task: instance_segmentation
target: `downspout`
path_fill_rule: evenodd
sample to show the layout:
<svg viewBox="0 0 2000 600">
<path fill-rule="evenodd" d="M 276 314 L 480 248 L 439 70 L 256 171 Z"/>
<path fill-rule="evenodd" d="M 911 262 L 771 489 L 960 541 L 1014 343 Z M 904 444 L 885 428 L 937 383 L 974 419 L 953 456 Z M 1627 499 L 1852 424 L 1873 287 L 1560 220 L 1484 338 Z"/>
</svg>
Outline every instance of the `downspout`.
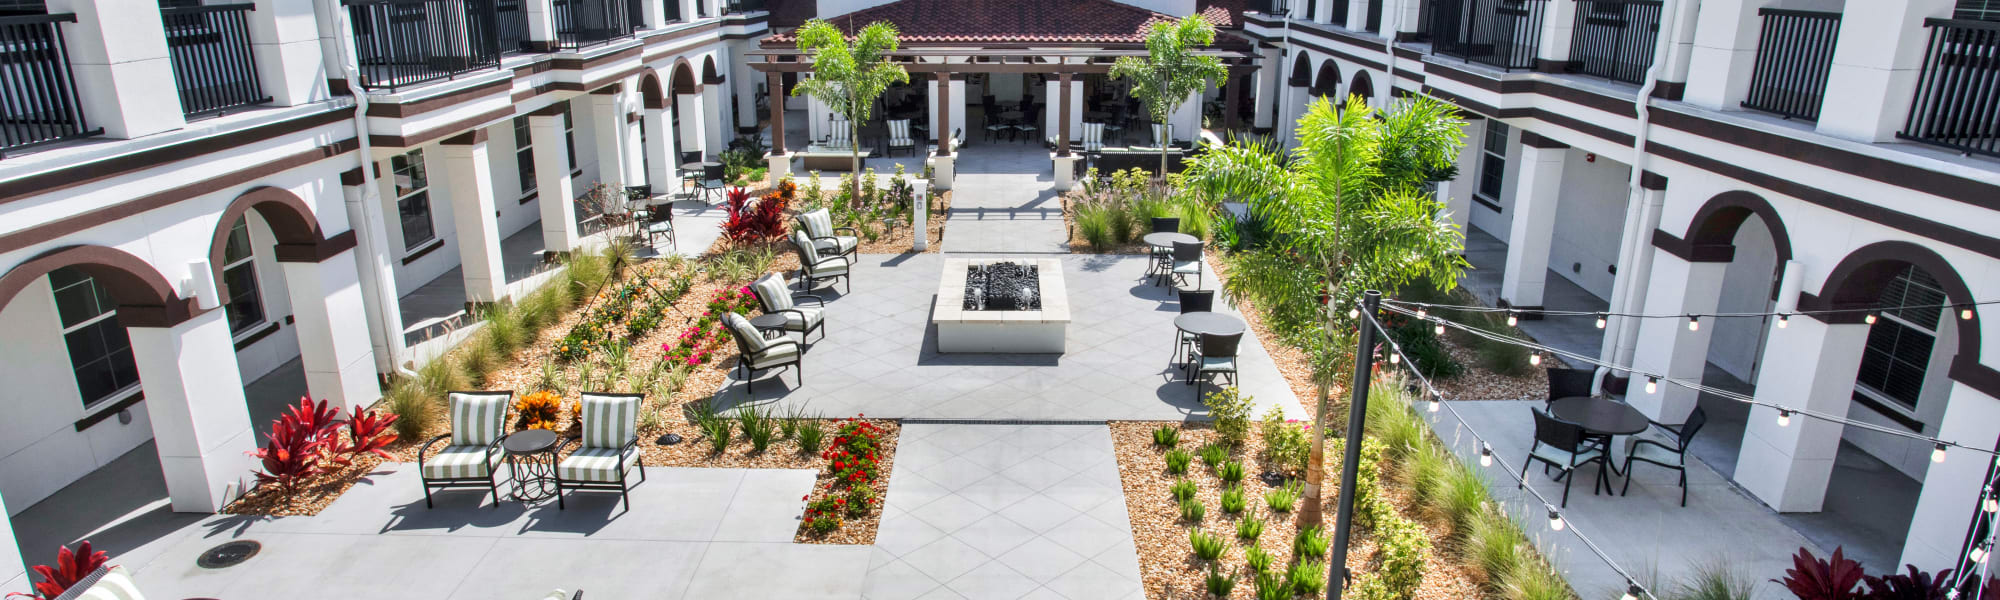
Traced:
<svg viewBox="0 0 2000 600">
<path fill-rule="evenodd" d="M 1385 95 L 1380 103 L 1372 103 L 1376 106 L 1386 108 L 1389 101 L 1395 97 L 1394 93 L 1398 79 L 1395 71 L 1397 60 L 1395 49 L 1395 40 L 1400 31 L 1405 8 L 1399 4 L 1394 11 L 1392 23 L 1385 25 L 1386 32 L 1384 44 L 1385 60 L 1385 72 L 1387 83 L 1387 92 L 1377 92 Z M 1370 0 L 1378 2 L 1385 2 L 1388 0 Z"/>
<path fill-rule="evenodd" d="M 1627 215 L 1618 265 L 1626 265 L 1625 274 L 1614 283 L 1613 297 L 1623 301 L 1610 312 L 1633 314 L 1642 312 L 1650 278 L 1651 254 L 1646 249 L 1650 244 L 1650 232 L 1658 228 L 1664 202 L 1649 202 L 1641 182 L 1649 157 L 1647 150 L 1650 128 L 1650 102 L 1661 72 L 1667 65 L 1668 51 L 1677 36 L 1680 19 L 1679 0 L 1665 0 L 1662 11 L 1664 21 L 1657 35 L 1652 63 L 1634 101 L 1636 123 L 1628 181 Z M 1606 363 L 1627 364 L 1632 358 L 1620 356 L 1622 347 L 1637 336 L 1641 319 L 1614 317 L 1615 327 L 1600 352 Z M 1599 366 L 1594 376 L 1593 390 L 1602 389 L 1605 378 L 1610 375 L 1609 367 Z"/>
<path fill-rule="evenodd" d="M 393 287 L 394 276 L 385 254 L 387 243 L 382 229 L 375 224 L 386 222 L 382 214 L 378 183 L 375 173 L 367 115 L 369 102 L 366 92 L 360 86 L 361 76 L 354 62 L 355 54 L 349 44 L 353 30 L 348 13 L 335 4 L 328 10 L 337 22 L 335 40 L 338 51 L 337 62 L 350 84 L 350 95 L 355 100 L 354 119 L 363 184 L 360 199 L 347 198 L 351 226 L 358 230 L 357 240 L 369 266 L 360 270 L 364 292 L 373 294 L 378 309 L 372 326 L 382 331 L 392 372 L 408 377 L 416 377 L 416 373 L 403 364 L 408 351 L 402 328 L 388 313 L 399 305 Z"/>
<path fill-rule="evenodd" d="M 1283 148 L 1283 140 L 1289 135 L 1296 135 L 1286 131 L 1295 131 L 1296 127 L 1294 122 L 1289 130 L 1285 128 L 1285 115 L 1290 112 L 1290 83 L 1285 71 L 1291 66 L 1290 54 L 1293 50 L 1290 43 L 1292 12 L 1288 9 L 1283 18 L 1283 51 L 1277 67 L 1278 80 L 1274 83 L 1280 88 L 1280 103 L 1273 113 L 1273 129 L 1279 140 L 1279 149 Z"/>
</svg>

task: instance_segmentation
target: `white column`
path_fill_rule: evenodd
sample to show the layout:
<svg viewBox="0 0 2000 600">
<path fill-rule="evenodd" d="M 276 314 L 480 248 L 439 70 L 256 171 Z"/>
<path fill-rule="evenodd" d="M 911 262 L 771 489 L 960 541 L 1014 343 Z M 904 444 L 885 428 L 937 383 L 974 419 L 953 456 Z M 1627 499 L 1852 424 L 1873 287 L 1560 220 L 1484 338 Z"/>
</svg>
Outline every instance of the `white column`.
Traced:
<svg viewBox="0 0 2000 600">
<path fill-rule="evenodd" d="M 535 114 L 530 116 L 530 132 L 536 178 L 537 194 L 545 248 L 547 252 L 560 253 L 573 251 L 579 247 L 579 235 L 572 201 L 574 197 L 562 117 L 559 113 L 545 115 Z"/>
<path fill-rule="evenodd" d="M 965 126 L 966 110 L 966 94 L 963 79 L 950 79 L 948 90 L 950 105 L 950 122 L 947 127 L 932 126 L 930 135 L 935 142 L 941 134 L 949 136 L 951 132 L 963 130 Z M 928 81 L 928 114 L 935 116 L 938 112 L 939 89 L 937 80 Z M 967 133 L 967 139 L 976 137 Z"/>
<path fill-rule="evenodd" d="M 1541 307 L 1548 268 L 1548 259 L 1563 178 L 1563 165 L 1568 147 L 1547 139 L 1524 132 L 1519 174 L 1517 184 L 1500 299 L 1512 306 Z"/>
<path fill-rule="evenodd" d="M 1678 16 L 1670 15 L 1663 15 L 1663 19 L 1676 19 L 1678 24 L 1667 50 L 1659 77 L 1661 84 L 1673 82 L 1681 83 L 1683 98 L 1688 78 L 1697 23 L 1703 5 L 1695 0 L 1682 0 L 1675 4 L 1679 12 Z"/>
<path fill-rule="evenodd" d="M 1746 97 L 1753 70 L 1761 23 L 1757 12 L 1768 0 L 1706 0 L 1700 5 L 1698 18 L 1694 26 L 1695 38 L 1690 53 L 1690 64 L 1684 101 L 1714 110 L 1736 109 Z"/>
<path fill-rule="evenodd" d="M 1312 22 L 1320 24 L 1333 24 L 1338 23 L 1344 26 L 1348 19 L 1348 15 L 1333 15 L 1331 0 L 1302 0 L 1302 4 L 1312 4 Z M 1353 8 L 1350 4 L 1350 13 Z"/>
<path fill-rule="evenodd" d="M 1285 62 L 1277 49 L 1271 49 L 1264 52 L 1256 78 L 1254 93 L 1254 114 L 1252 124 L 1253 128 L 1273 127 L 1276 117 L 1277 99 L 1281 96 L 1284 77 Z"/>
<path fill-rule="evenodd" d="M 1405 0 L 1397 2 L 1392 2 L 1384 8 L 1393 8 L 1402 14 L 1400 22 L 1394 24 L 1398 33 L 1414 34 L 1426 30 L 1426 25 L 1422 9 L 1424 3 L 1420 0 Z M 1383 26 L 1385 30 L 1392 26 L 1392 19 L 1390 13 L 1385 10 Z"/>
<path fill-rule="evenodd" d="M 360 276 L 355 267 L 357 252 L 350 249 L 320 261 L 281 261 L 293 313 L 308 389 L 313 398 L 328 400 L 343 409 L 368 406 L 381 397 L 376 381 L 375 362 L 367 327 L 356 326 L 367 322 Z"/>
<path fill-rule="evenodd" d="M 758 41 L 745 39 L 732 44 L 729 52 L 730 60 L 730 71 L 729 82 L 732 92 L 736 127 L 743 130 L 754 130 L 759 125 L 756 107 L 756 88 L 759 83 L 766 83 L 766 77 L 751 67 L 748 53 L 758 49 Z M 773 89 L 771 100 L 773 106 L 781 106 L 782 97 L 776 96 L 781 91 Z"/>
<path fill-rule="evenodd" d="M 1979 497 L 1989 461 L 1984 455 L 1953 449 L 1943 463 L 1931 463 L 1926 473 L 1899 563 L 1917 565 L 1921 570 L 1932 571 L 1952 567 L 1965 536 L 1967 523 Z M 1995 438 L 2000 438 L 2000 400 L 1963 383 L 1953 381 L 1948 403 L 1935 436 L 1973 448 L 1992 449 Z M 1961 326 L 1974 326 L 1961 321 Z"/>
<path fill-rule="evenodd" d="M 1199 140 L 1201 136 L 1202 123 L 1201 92 L 1196 92 L 1188 97 L 1170 116 L 1169 123 L 1173 125 L 1171 137 L 1175 140 Z"/>
<path fill-rule="evenodd" d="M 447 186 L 451 202 L 467 302 L 478 303 L 498 302 L 506 298 L 506 280 L 502 259 L 487 144 L 484 131 L 480 130 L 446 140 L 440 147 L 446 168 Z"/>
<path fill-rule="evenodd" d="M 626 185 L 623 133 L 624 110 L 621 101 L 623 93 L 590 93 L 590 125 L 593 129 L 596 149 L 599 182 L 615 187 Z"/>
<path fill-rule="evenodd" d="M 1379 2 L 1383 0 L 1350 0 L 1347 14 L 1338 17 L 1344 20 L 1344 26 L 1348 29 L 1356 31 L 1365 30 L 1367 12 L 1370 2 Z"/>
<path fill-rule="evenodd" d="M 731 128 L 724 95 L 726 91 L 726 78 L 724 82 L 707 83 L 702 87 L 703 123 L 706 151 L 718 155 L 727 148 L 733 132 Z"/>
<path fill-rule="evenodd" d="M 1575 0 L 1548 0 L 1539 42 L 1537 57 L 1537 70 L 1551 70 L 1568 60 L 1571 41 L 1573 33 L 1575 14 L 1578 8 Z"/>
<path fill-rule="evenodd" d="M 1658 248 L 1646 248 L 1654 257 L 1649 295 L 1644 304 L 1645 314 L 1708 314 L 1716 312 L 1727 262 L 1692 262 Z M 1633 365 L 1638 371 L 1666 375 L 1678 380 L 1701 381 L 1710 340 L 1717 323 L 1710 317 L 1692 332 L 1684 319 L 1644 319 L 1640 325 L 1639 337 L 1647 342 L 1638 346 Z M 1696 405 L 1698 393 L 1693 389 L 1662 383 L 1650 394 L 1645 391 L 1643 379 L 1635 375 L 1626 397 L 1628 402 L 1657 422 L 1681 424 Z"/>
<path fill-rule="evenodd" d="M 1461 129 L 1465 142 L 1461 147 L 1455 162 L 1457 173 L 1453 179 L 1439 183 L 1437 196 L 1445 205 L 1449 220 L 1462 232 L 1467 231 L 1473 192 L 1477 182 L 1476 176 L 1483 147 L 1485 119 L 1467 119 Z"/>
<path fill-rule="evenodd" d="M 1783 329 L 1773 319 L 1762 366 L 1756 380 L 1757 398 L 1762 401 L 1843 417 L 1847 414 L 1868 331 L 1866 324 L 1829 324 L 1807 316 L 1794 316 Z M 1734 477 L 1738 483 L 1766 504 L 1781 512 L 1813 512 L 1820 511 L 1844 425 L 1795 415 L 1786 426 L 1779 426 L 1775 409 L 1756 406 L 1750 411 Z"/>
<path fill-rule="evenodd" d="M 326 99 L 326 73 L 319 68 L 322 61 L 313 3 L 309 0 L 252 0 L 255 8 L 247 14 L 255 67 L 264 93 L 272 98 L 272 103 L 279 106 L 293 106 Z"/>
<path fill-rule="evenodd" d="M 641 151 L 645 153 L 647 169 L 646 179 L 656 195 L 672 195 L 682 188 L 678 176 L 678 163 L 671 150 L 674 133 L 665 109 L 648 108 L 643 111 L 642 118 L 645 134 Z"/>
<path fill-rule="evenodd" d="M 715 149 L 706 146 L 706 112 L 703 107 L 703 96 L 698 94 L 679 94 L 674 97 L 678 114 L 680 131 L 676 132 L 681 142 L 683 152 L 700 151 L 705 159 L 709 156 L 708 152 Z"/>
<path fill-rule="evenodd" d="M 540 51 L 549 51 L 553 49 L 557 39 L 555 21 L 553 10 L 553 0 L 523 0 L 527 28 L 526 35 L 532 49 Z"/>
<path fill-rule="evenodd" d="M 51 0 L 46 3 L 50 14 L 73 13 L 78 21 L 63 25 L 67 55 L 84 117 L 91 126 L 104 128 L 104 137 L 128 139 L 185 127 L 158 5 L 155 0 Z"/>
<path fill-rule="evenodd" d="M 1845 6 L 1817 130 L 1824 134 L 1864 142 L 1892 142 L 1907 118 L 1931 30 L 1923 26 L 1924 18 L 1949 16 L 1954 6 L 1953 0 L 1895 0 L 1876 2 L 1857 2 Z"/>
<path fill-rule="evenodd" d="M 354 267 L 361 275 L 365 310 L 368 317 L 366 329 L 377 372 L 386 373 L 395 371 L 394 358 L 402 348 L 401 343 L 404 326 L 399 309 L 384 298 L 395 298 L 394 269 L 386 254 L 369 254 L 364 251 L 353 254 Z M 350 224 L 366 224 L 355 228 L 358 235 L 369 237 L 362 248 L 389 248 L 385 223 L 369 218 L 364 204 L 370 201 L 366 196 L 361 169 L 375 167 L 374 163 L 368 163 L 341 175 L 341 190 L 345 200 Z"/>
<path fill-rule="evenodd" d="M 656 1 L 641 2 L 641 18 L 648 29 L 660 29 L 666 22 L 666 2 Z"/>
<path fill-rule="evenodd" d="M 216 308 L 170 327 L 129 327 L 128 332 L 173 510 L 180 512 L 215 512 L 228 502 L 231 485 L 238 494 L 257 465 L 248 453 L 256 447 L 230 331 L 222 310 Z"/>
</svg>

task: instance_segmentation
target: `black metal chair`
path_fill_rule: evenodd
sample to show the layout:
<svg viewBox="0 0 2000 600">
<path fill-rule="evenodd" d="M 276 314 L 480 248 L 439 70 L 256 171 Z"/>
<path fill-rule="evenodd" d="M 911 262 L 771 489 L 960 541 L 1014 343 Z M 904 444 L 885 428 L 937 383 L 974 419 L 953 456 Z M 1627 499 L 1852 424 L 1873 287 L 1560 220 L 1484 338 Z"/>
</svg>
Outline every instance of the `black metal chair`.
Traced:
<svg viewBox="0 0 2000 600">
<path fill-rule="evenodd" d="M 725 167 L 720 164 L 704 164 L 701 171 L 700 179 L 697 183 L 698 191 L 701 197 L 720 196 L 727 183 L 724 179 L 725 175 Z"/>
<path fill-rule="evenodd" d="M 1176 284 L 1184 284 L 1184 277 L 1191 274 L 1197 277 L 1196 290 L 1201 288 L 1205 267 L 1203 256 L 1204 243 L 1198 241 L 1193 243 L 1177 242 L 1173 246 L 1171 258 L 1172 262 L 1170 274 Z"/>
<path fill-rule="evenodd" d="M 1707 417 L 1704 410 L 1697 406 L 1678 429 L 1655 421 L 1650 424 L 1674 435 L 1672 446 L 1656 441 L 1634 437 L 1628 440 L 1623 469 L 1626 479 L 1619 495 L 1624 496 L 1629 492 L 1633 464 L 1635 460 L 1652 464 L 1678 471 L 1681 490 L 1681 506 L 1685 507 L 1687 499 L 1687 477 L 1685 465 L 1686 452 L 1692 440 L 1705 424 Z"/>
<path fill-rule="evenodd" d="M 1202 334 L 1197 342 L 1195 355 L 1190 356 L 1188 385 L 1193 386 L 1204 377 L 1211 374 L 1226 376 L 1229 385 L 1238 385 L 1236 367 L 1237 351 L 1242 337 L 1241 333 L 1223 335 L 1213 334 Z"/>
<path fill-rule="evenodd" d="M 498 468 L 507 456 L 501 444 L 506 437 L 505 420 L 514 395 L 514 391 L 454 391 L 447 394 L 447 408 L 452 430 L 426 441 L 420 448 L 417 462 L 427 508 L 432 507 L 432 490 L 467 487 L 488 487 L 494 497 L 495 507 L 499 507 Z M 433 453 L 432 448 L 436 443 L 449 439 L 450 443 Z"/>
<path fill-rule="evenodd" d="M 1593 369 L 1546 368 L 1549 388 L 1548 401 L 1566 397 L 1595 396 L 1592 386 L 1595 376 Z"/>
<path fill-rule="evenodd" d="M 696 183 L 702 174 L 699 165 L 703 164 L 703 156 L 700 150 L 682 152 L 678 154 L 680 168 L 678 170 L 679 175 L 682 179 L 682 186 L 684 190 L 689 184 Z"/>
<path fill-rule="evenodd" d="M 1160 273 L 1171 269 L 1172 247 L 1168 246 L 1151 246 L 1152 261 L 1149 267 L 1149 273 Z M 1170 217 L 1155 217 L 1150 219 L 1151 229 L 1148 233 L 1177 233 L 1179 228 L 1179 219 Z"/>
<path fill-rule="evenodd" d="M 1178 290 L 1179 304 L 1179 314 L 1186 314 L 1198 312 L 1211 312 L 1213 305 L 1214 291 L 1202 291 Z M 1173 363 L 1180 363 L 1183 357 L 1199 341 L 1193 333 L 1182 330 L 1177 330 L 1177 343 L 1173 359 Z"/>
<path fill-rule="evenodd" d="M 1574 477 L 1569 477 L 1577 467 L 1596 462 L 1600 468 L 1593 489 L 1594 495 L 1601 489 L 1609 491 L 1609 483 L 1605 471 L 1609 465 L 1603 448 L 1589 444 L 1586 440 L 1587 436 L 1580 426 L 1556 419 L 1543 409 L 1532 409 L 1535 422 L 1535 439 L 1525 460 L 1522 469 L 1524 473 L 1533 462 L 1545 462 L 1545 474 L 1550 466 L 1562 470 L 1555 478 L 1564 481 L 1562 505 L 1566 507 L 1567 499 Z M 1517 487 L 1525 485 L 1525 477 Z"/>
<path fill-rule="evenodd" d="M 558 449 L 574 444 L 578 446 L 559 462 L 555 469 L 556 493 L 559 511 L 565 509 L 564 490 L 614 490 L 620 492 L 625 509 L 629 511 L 629 486 L 627 478 L 632 470 L 637 469 L 640 483 L 646 480 L 642 454 L 637 447 L 637 415 L 643 405 L 644 393 L 583 392 L 577 408 L 577 417 L 581 424 L 581 435 L 564 439 L 558 443 Z"/>
<path fill-rule="evenodd" d="M 823 329 L 824 321 L 825 301 L 821 296 L 806 294 L 792 294 L 783 276 L 776 273 L 768 273 L 748 287 L 759 303 L 762 311 L 767 314 L 782 314 L 787 318 L 783 328 L 788 331 L 796 331 L 806 336 L 818 330 L 824 340 L 825 333 Z M 811 301 L 813 306 L 802 305 L 800 301 Z"/>
<path fill-rule="evenodd" d="M 754 379 L 757 372 L 786 367 L 795 368 L 800 384 L 803 385 L 802 359 L 805 349 L 803 334 L 793 331 L 786 331 L 779 339 L 768 339 L 745 318 L 733 312 L 724 312 L 722 320 L 737 344 L 740 354 L 737 364 L 738 373 L 746 385 L 746 392 L 754 393 Z"/>
</svg>

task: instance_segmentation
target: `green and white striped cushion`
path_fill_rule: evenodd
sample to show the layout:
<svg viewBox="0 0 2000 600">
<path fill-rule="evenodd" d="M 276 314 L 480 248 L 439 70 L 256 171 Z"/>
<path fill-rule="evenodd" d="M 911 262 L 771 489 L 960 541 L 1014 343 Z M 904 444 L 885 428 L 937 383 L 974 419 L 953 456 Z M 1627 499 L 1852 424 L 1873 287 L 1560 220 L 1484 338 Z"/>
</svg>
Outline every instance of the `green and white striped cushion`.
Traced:
<svg viewBox="0 0 2000 600">
<path fill-rule="evenodd" d="M 818 276 L 823 276 L 843 274 L 848 271 L 848 266 L 845 261 L 830 259 L 818 261 L 808 270 L 811 275 Z"/>
<path fill-rule="evenodd" d="M 784 280 L 776 274 L 768 274 L 752 284 L 753 290 L 764 306 L 767 312 L 774 312 L 791 308 L 795 305 Z"/>
<path fill-rule="evenodd" d="M 640 397 L 635 395 L 603 395 L 584 393 L 580 403 L 582 430 L 582 448 L 619 448 L 636 435 L 636 417 L 640 403 Z"/>
<path fill-rule="evenodd" d="M 844 254 L 858 247 L 858 238 L 854 236 L 833 236 L 829 238 L 822 238 L 815 241 L 817 245 L 816 250 L 838 254 Z"/>
<path fill-rule="evenodd" d="M 796 343 L 790 344 L 774 344 L 767 349 L 753 354 L 750 360 L 750 367 L 758 369 L 794 362 L 802 346 L 802 334 L 798 332 L 787 332 L 784 338 Z"/>
<path fill-rule="evenodd" d="M 725 312 L 722 318 L 724 325 L 730 329 L 734 335 L 745 341 L 745 345 L 754 353 L 762 350 L 769 345 L 762 334 L 746 319 L 733 312 Z"/>
<path fill-rule="evenodd" d="M 121 566 L 111 567 L 88 588 L 73 596 L 74 600 L 144 600 L 144 595 L 140 593 L 135 582 L 128 571 Z"/>
<path fill-rule="evenodd" d="M 812 238 L 832 237 L 834 233 L 829 211 L 823 208 L 804 213 L 800 217 L 801 221 L 805 226 L 808 236 Z"/>
<path fill-rule="evenodd" d="M 557 468 L 557 474 L 560 479 L 566 481 L 599 482 L 616 482 L 620 480 L 620 475 L 637 463 L 639 456 L 637 448 L 623 452 L 622 457 L 619 448 L 580 448 L 561 461 Z"/>
<path fill-rule="evenodd" d="M 819 263 L 821 260 L 816 246 L 804 231 L 794 230 L 792 237 L 793 244 L 798 247 L 805 258 L 804 262 L 808 264 Z"/>
<path fill-rule="evenodd" d="M 423 463 L 422 474 L 425 479 L 447 479 L 480 478 L 488 477 L 504 458 L 504 452 L 489 452 L 489 447 L 485 445 L 464 446 L 455 445 L 446 447 L 436 455 L 428 458 Z"/>
<path fill-rule="evenodd" d="M 802 331 L 817 325 L 823 320 L 823 313 L 822 309 L 815 307 L 796 306 L 781 313 L 786 319 L 785 328 L 789 330 Z"/>
<path fill-rule="evenodd" d="M 449 398 L 452 433 L 451 446 L 484 446 L 492 444 L 502 436 L 512 392 L 484 393 L 451 392 Z"/>
</svg>

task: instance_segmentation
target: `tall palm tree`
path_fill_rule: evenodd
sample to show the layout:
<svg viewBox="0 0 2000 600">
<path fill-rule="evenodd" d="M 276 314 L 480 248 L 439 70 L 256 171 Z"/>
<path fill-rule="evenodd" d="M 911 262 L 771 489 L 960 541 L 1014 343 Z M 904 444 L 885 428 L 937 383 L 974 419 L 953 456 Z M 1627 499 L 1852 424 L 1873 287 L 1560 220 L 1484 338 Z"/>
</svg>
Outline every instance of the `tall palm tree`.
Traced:
<svg viewBox="0 0 2000 600">
<path fill-rule="evenodd" d="M 867 25 L 851 40 L 833 24 L 813 18 L 797 30 L 797 48 L 812 55 L 812 77 L 799 82 L 791 95 L 807 94 L 827 105 L 833 111 L 846 117 L 850 131 L 848 139 L 852 155 L 852 172 L 856 174 L 852 198 L 861 199 L 860 176 L 862 172 L 859 150 L 859 129 L 869 116 L 873 105 L 890 85 L 909 82 L 908 72 L 900 65 L 889 62 L 885 53 L 899 49 L 899 32 L 892 23 L 878 21 Z"/>
<path fill-rule="evenodd" d="M 1302 518 L 1310 525 L 1321 522 L 1320 487 L 1324 469 L 1324 436 L 1331 387 L 1340 384 L 1353 355 L 1355 322 L 1345 314 L 1365 289 L 1392 290 L 1421 278 L 1449 290 L 1467 263 L 1462 259 L 1463 235 L 1447 217 L 1430 184 L 1449 173 L 1463 139 L 1455 107 L 1427 96 L 1398 102 L 1383 111 L 1367 105 L 1366 99 L 1355 95 L 1340 109 L 1324 98 L 1314 101 L 1296 126 L 1300 146 L 1285 158 L 1264 145 L 1236 141 L 1189 160 L 1184 184 L 1214 197 L 1242 200 L 1278 234 L 1269 244 L 1242 257 L 1225 287 L 1231 295 L 1253 299 L 1270 314 L 1274 330 L 1309 354 L 1317 391 L 1317 406 Z"/>
<path fill-rule="evenodd" d="M 1132 93 L 1145 102 L 1155 123 L 1167 125 L 1172 113 L 1195 94 L 1204 90 L 1210 80 L 1227 77 L 1226 69 L 1217 57 L 1193 54 L 1195 49 L 1213 44 L 1216 33 L 1213 24 L 1198 15 L 1191 15 L 1176 21 L 1160 21 L 1153 23 L 1146 37 L 1148 57 L 1143 59 L 1131 56 L 1118 57 L 1110 72 L 1111 77 L 1132 80 Z M 1170 140 L 1161 138 L 1160 176 L 1166 176 Z"/>
</svg>

